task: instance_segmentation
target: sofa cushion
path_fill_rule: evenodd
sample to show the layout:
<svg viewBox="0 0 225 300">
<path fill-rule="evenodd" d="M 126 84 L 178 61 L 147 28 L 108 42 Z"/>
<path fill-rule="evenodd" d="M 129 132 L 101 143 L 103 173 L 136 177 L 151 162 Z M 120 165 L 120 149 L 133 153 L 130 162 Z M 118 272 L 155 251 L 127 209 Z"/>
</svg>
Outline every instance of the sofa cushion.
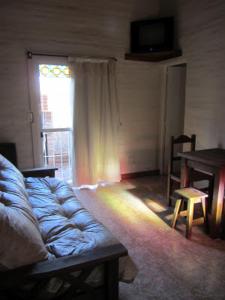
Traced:
<svg viewBox="0 0 225 300">
<path fill-rule="evenodd" d="M 16 169 L 17 168 L 1 155 L 0 156 L 0 242 L 0 265 L 4 268 L 13 268 L 46 259 L 48 257 L 48 253 L 46 250 L 39 231 L 37 221 L 32 212 L 32 209 L 28 200 L 28 195 L 25 188 L 23 175 Z"/>
<path fill-rule="evenodd" d="M 71 187 L 67 184 L 55 178 L 30 178 L 25 179 L 25 183 L 29 196 L 29 200 L 32 206 L 35 215 L 38 221 L 42 237 L 49 252 L 56 257 L 71 255 L 77 255 L 92 249 L 118 243 L 118 242 L 106 228 L 92 217 L 87 210 L 83 208 L 77 199 Z"/>
</svg>

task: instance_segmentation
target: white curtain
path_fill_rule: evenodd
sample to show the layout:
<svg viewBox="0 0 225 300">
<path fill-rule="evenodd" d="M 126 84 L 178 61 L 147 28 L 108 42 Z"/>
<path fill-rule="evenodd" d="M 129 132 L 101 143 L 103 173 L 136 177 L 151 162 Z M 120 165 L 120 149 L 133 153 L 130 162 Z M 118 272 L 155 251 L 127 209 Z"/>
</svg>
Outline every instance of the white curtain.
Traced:
<svg viewBox="0 0 225 300">
<path fill-rule="evenodd" d="M 112 182 L 116 182 L 120 180 L 120 167 L 118 153 L 119 112 L 118 108 L 116 87 L 115 66 L 115 62 L 110 60 L 78 60 L 73 63 L 73 71 L 75 78 L 74 120 L 74 136 L 75 164 L 74 172 L 75 174 L 75 185 L 95 184 L 102 181 Z"/>
</svg>

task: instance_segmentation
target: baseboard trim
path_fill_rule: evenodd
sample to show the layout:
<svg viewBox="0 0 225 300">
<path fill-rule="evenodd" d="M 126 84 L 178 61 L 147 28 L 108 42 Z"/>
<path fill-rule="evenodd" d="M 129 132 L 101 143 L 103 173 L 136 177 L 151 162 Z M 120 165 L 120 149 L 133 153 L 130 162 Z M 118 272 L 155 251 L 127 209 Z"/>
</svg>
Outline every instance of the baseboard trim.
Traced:
<svg viewBox="0 0 225 300">
<path fill-rule="evenodd" d="M 150 170 L 146 171 L 136 172 L 133 173 L 121 174 L 122 181 L 124 179 L 130 179 L 139 177 L 150 176 L 155 176 L 160 174 L 160 171 L 158 170 Z"/>
</svg>

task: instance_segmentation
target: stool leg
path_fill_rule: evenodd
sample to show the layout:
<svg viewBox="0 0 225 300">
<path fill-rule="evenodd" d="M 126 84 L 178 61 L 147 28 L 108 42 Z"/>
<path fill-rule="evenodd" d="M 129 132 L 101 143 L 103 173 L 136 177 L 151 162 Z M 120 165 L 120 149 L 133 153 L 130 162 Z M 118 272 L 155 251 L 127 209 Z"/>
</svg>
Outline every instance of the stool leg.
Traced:
<svg viewBox="0 0 225 300">
<path fill-rule="evenodd" d="M 206 228 L 207 232 L 208 230 L 208 218 L 207 211 L 206 202 L 206 198 L 202 198 L 201 200 L 203 213 L 204 221 Z"/>
<path fill-rule="evenodd" d="M 202 207 L 203 213 L 204 221 L 206 221 L 206 207 L 205 198 L 201 198 Z"/>
<path fill-rule="evenodd" d="M 171 226 L 173 228 L 175 228 L 178 216 L 182 202 L 182 199 L 177 199 L 176 202 L 174 212 L 172 221 Z"/>
<path fill-rule="evenodd" d="M 189 238 L 191 235 L 192 226 L 193 218 L 194 207 L 194 203 L 193 201 L 189 199 L 188 202 L 188 210 L 187 217 L 186 232 L 186 238 Z"/>
</svg>

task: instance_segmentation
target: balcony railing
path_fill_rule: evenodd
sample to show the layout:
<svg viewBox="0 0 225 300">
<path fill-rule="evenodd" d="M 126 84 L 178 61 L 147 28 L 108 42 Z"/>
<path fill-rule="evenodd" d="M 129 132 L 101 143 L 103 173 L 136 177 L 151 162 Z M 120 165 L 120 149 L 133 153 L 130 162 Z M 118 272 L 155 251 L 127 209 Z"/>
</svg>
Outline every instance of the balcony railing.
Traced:
<svg viewBox="0 0 225 300">
<path fill-rule="evenodd" d="M 55 128 L 51 129 L 42 129 L 43 145 L 43 151 L 44 165 L 58 168 L 58 171 L 56 171 L 56 177 L 66 181 L 71 182 L 72 180 L 72 130 L 69 128 Z"/>
</svg>

